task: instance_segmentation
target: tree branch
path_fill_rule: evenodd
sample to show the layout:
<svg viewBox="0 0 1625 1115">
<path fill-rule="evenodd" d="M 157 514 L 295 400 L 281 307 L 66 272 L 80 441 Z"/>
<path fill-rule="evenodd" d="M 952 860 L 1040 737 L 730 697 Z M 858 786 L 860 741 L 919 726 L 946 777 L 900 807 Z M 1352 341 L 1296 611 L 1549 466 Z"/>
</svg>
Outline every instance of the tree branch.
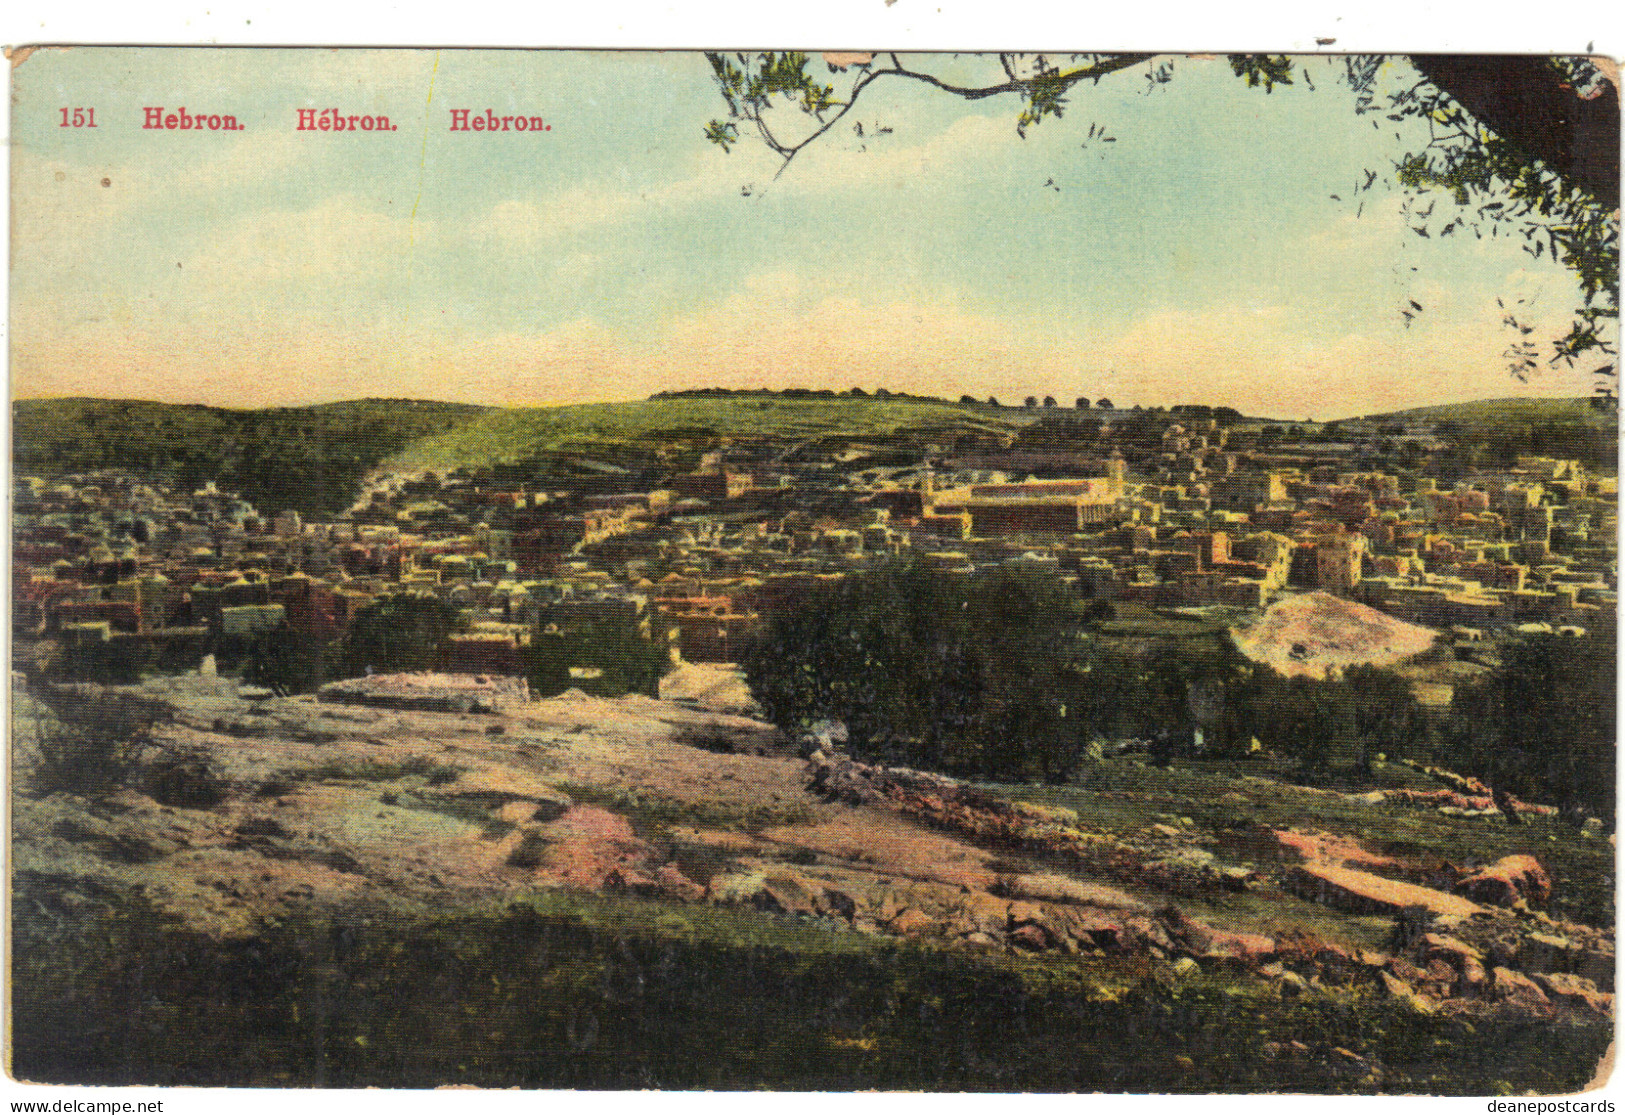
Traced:
<svg viewBox="0 0 1625 1115">
<path fill-rule="evenodd" d="M 753 122 L 767 146 L 784 160 L 775 174 L 775 180 L 800 152 L 825 134 L 856 105 L 863 91 L 879 78 L 891 76 L 919 82 L 967 100 L 978 100 L 1010 93 L 1031 94 L 1041 83 L 1066 90 L 1085 80 L 1095 80 L 1151 59 L 1153 54 L 1114 55 L 1067 72 L 1044 73 L 1027 78 L 1017 76 L 1009 56 L 1001 56 L 1001 63 L 1010 80 L 998 84 L 983 86 L 963 86 L 944 81 L 932 74 L 905 68 L 896 52 L 888 52 L 889 66 L 870 70 L 857 80 L 844 103 L 839 104 L 838 110 L 804 138 L 794 143 L 781 142 L 772 132 L 759 109 L 748 109 L 741 113 Z"/>
<path fill-rule="evenodd" d="M 891 56 L 895 68 L 876 72 L 874 76 L 889 74 L 918 81 L 968 100 L 977 100 L 1008 93 L 1028 92 L 1041 80 L 1068 88 L 1084 80 L 1096 79 L 1152 59 L 1154 54 L 1114 55 L 1100 62 L 1068 72 L 1031 78 L 1013 77 L 1004 83 L 988 86 L 958 86 L 941 80 L 933 75 L 903 68 L 893 52 Z M 1012 73 L 1010 67 L 1006 65 L 1006 74 Z"/>
<path fill-rule="evenodd" d="M 1604 82 L 1598 96 L 1585 101 L 1563 82 L 1545 57 L 1513 55 L 1411 55 L 1412 64 L 1430 82 L 1449 95 L 1488 128 L 1525 155 L 1545 164 L 1572 186 L 1588 191 L 1606 210 L 1618 209 L 1620 201 L 1620 95 L 1613 82 Z"/>
</svg>

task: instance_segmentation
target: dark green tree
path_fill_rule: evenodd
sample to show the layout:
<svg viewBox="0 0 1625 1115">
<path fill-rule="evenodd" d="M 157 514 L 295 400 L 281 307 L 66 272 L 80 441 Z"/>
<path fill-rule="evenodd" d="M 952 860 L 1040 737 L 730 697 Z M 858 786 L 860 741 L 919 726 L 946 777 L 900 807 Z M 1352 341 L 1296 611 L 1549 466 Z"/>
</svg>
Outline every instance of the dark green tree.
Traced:
<svg viewBox="0 0 1625 1115">
<path fill-rule="evenodd" d="M 1603 623 L 1582 638 L 1552 635 L 1527 637 L 1505 648 L 1501 665 L 1480 682 L 1458 688 L 1452 703 L 1453 726 L 1442 755 L 1447 763 L 1484 779 L 1493 787 L 1535 800 L 1586 809 L 1612 823 L 1615 811 L 1616 640 L 1612 628 Z"/>
<path fill-rule="evenodd" d="M 554 696 L 577 684 L 570 672 L 572 667 L 598 670 L 598 676 L 583 686 L 602 696 L 616 696 L 632 692 L 658 697 L 659 680 L 672 666 L 667 644 L 623 623 L 604 622 L 564 631 L 547 631 L 536 634 L 520 654 L 530 689 L 536 696 Z"/>
<path fill-rule="evenodd" d="M 245 681 L 269 689 L 279 696 L 310 692 L 319 687 L 324 679 L 325 649 L 320 642 L 285 623 L 279 627 L 254 636 L 245 655 L 243 674 Z"/>
<path fill-rule="evenodd" d="M 822 718 L 844 722 L 854 754 L 998 777 L 1063 778 L 1080 756 L 1090 730 L 1092 653 L 1079 632 L 1078 604 L 1052 579 L 1010 569 L 969 579 L 945 576 L 916 561 L 904 559 L 844 580 L 820 596 L 778 615 L 744 660 L 748 683 L 770 719 L 794 735 Z"/>
<path fill-rule="evenodd" d="M 1372 666 L 1360 665 L 1345 670 L 1342 680 L 1352 700 L 1353 732 L 1358 751 L 1357 761 L 1362 769 L 1369 770 L 1378 753 L 1397 759 L 1424 753 L 1434 733 L 1433 723 L 1416 699 L 1408 683 L 1393 672 Z"/>
<path fill-rule="evenodd" d="M 440 653 L 447 637 L 460 626 L 457 610 L 430 593 L 402 592 L 381 597 L 361 609 L 354 618 L 342 642 L 340 661 L 347 676 L 358 676 L 372 670 L 382 672 L 434 670 L 438 665 Z"/>
</svg>

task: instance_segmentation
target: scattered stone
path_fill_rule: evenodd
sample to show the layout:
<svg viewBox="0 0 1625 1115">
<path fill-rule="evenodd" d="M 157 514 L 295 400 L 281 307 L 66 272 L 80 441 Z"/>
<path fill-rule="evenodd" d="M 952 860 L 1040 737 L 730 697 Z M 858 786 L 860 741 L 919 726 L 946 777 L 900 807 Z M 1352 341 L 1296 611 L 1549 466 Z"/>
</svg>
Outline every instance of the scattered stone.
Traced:
<svg viewBox="0 0 1625 1115">
<path fill-rule="evenodd" d="M 656 870 L 654 878 L 664 895 L 686 902 L 698 902 L 705 897 L 705 889 L 690 879 L 673 863 L 667 863 Z"/>
<path fill-rule="evenodd" d="M 1295 997 L 1307 994 L 1310 989 L 1309 983 L 1299 973 L 1289 970 L 1285 970 L 1275 977 L 1283 997 Z"/>
<path fill-rule="evenodd" d="M 1029 923 L 1016 927 L 1010 934 L 1010 943 L 1016 947 L 1030 951 L 1039 951 L 1049 948 L 1051 944 L 1050 935 L 1039 925 Z"/>
<path fill-rule="evenodd" d="M 1572 972 L 1583 949 L 1568 938 L 1546 933 L 1529 933 L 1521 942 L 1516 955 L 1516 966 L 1525 971 L 1534 973 L 1559 972 Z"/>
<path fill-rule="evenodd" d="M 1610 949 L 1585 949 L 1575 963 L 1575 974 L 1591 980 L 1604 989 L 1612 992 L 1615 985 L 1615 953 Z"/>
<path fill-rule="evenodd" d="M 165 805 L 187 808 L 204 809 L 214 806 L 225 798 L 227 789 L 206 758 L 198 755 L 164 756 L 146 767 L 143 780 L 145 790 L 153 799 Z"/>
<path fill-rule="evenodd" d="M 1433 1004 L 1418 994 L 1410 984 L 1387 971 L 1380 971 L 1378 975 L 1381 988 L 1390 999 L 1402 1003 L 1418 1013 L 1432 1013 Z"/>
<path fill-rule="evenodd" d="M 1538 985 L 1550 999 L 1591 1014 L 1599 1018 L 1611 1018 L 1613 1014 L 1613 995 L 1599 990 L 1594 982 L 1584 977 L 1566 973 L 1539 973 L 1532 977 L 1534 983 Z"/>
<path fill-rule="evenodd" d="M 763 883 L 755 904 L 760 907 L 784 913 L 813 917 L 821 914 L 816 901 L 822 893 L 822 887 L 798 874 L 787 870 L 778 870 L 765 875 Z"/>
<path fill-rule="evenodd" d="M 130 831 L 106 820 L 87 814 L 78 814 L 56 820 L 49 830 L 52 836 L 71 843 L 87 845 L 102 852 L 115 861 L 127 864 L 145 864 L 165 858 L 187 847 L 190 843 L 181 832 L 162 835 L 148 831 Z"/>
<path fill-rule="evenodd" d="M 1423 956 L 1428 959 L 1443 959 L 1458 971 L 1466 961 L 1482 961 L 1484 957 L 1480 951 L 1453 937 L 1437 933 L 1427 933 L 1422 938 L 1420 943 Z"/>
<path fill-rule="evenodd" d="M 1459 976 L 1453 990 L 1454 995 L 1469 998 L 1479 998 L 1484 991 L 1488 978 L 1484 965 L 1478 960 L 1468 956 L 1463 961 L 1459 970 Z"/>
<path fill-rule="evenodd" d="M 826 884 L 815 900 L 815 906 L 818 912 L 827 917 L 832 917 L 851 922 L 856 915 L 857 903 L 853 896 L 845 891 Z"/>
<path fill-rule="evenodd" d="M 1259 934 L 1218 930 L 1210 930 L 1206 938 L 1203 958 L 1235 959 L 1248 967 L 1254 967 L 1277 954 L 1273 938 Z"/>
<path fill-rule="evenodd" d="M 992 889 L 996 893 L 1015 899 L 1024 899 L 1034 902 L 1063 903 L 1102 908 L 1149 912 L 1150 906 L 1114 888 L 1094 883 L 1089 883 L 1057 874 L 1021 874 L 1001 877 Z"/>
<path fill-rule="evenodd" d="M 629 867 L 612 869 L 604 878 L 603 889 L 610 893 L 626 893 L 644 897 L 660 897 L 664 892 L 662 886 L 650 875 Z"/>
<path fill-rule="evenodd" d="M 918 909 L 911 907 L 902 911 L 890 920 L 888 927 L 895 934 L 913 939 L 929 935 L 936 935 L 941 927 L 939 922 Z M 1036 947 L 1046 947 L 1042 943 Z"/>
<path fill-rule="evenodd" d="M 1395 956 L 1390 958 L 1384 966 L 1385 969 L 1406 983 L 1414 983 L 1426 978 L 1426 972 L 1399 956 Z"/>
<path fill-rule="evenodd" d="M 1346 912 L 1364 914 L 1393 914 L 1412 906 L 1422 907 L 1432 914 L 1472 916 L 1480 911 L 1480 907 L 1466 898 L 1348 868 L 1321 863 L 1309 863 L 1290 868 L 1282 881 L 1289 892 Z"/>
<path fill-rule="evenodd" d="M 528 686 L 524 678 L 422 672 L 381 674 L 330 682 L 320 687 L 316 693 L 319 701 L 408 710 L 457 713 L 492 713 L 523 706 L 529 699 Z"/>
<path fill-rule="evenodd" d="M 1353 838 L 1314 830 L 1276 829 L 1257 824 L 1248 830 L 1242 839 L 1263 854 L 1284 862 L 1305 863 L 1321 863 L 1372 871 L 1397 873 L 1403 871 L 1403 865 L 1392 857 L 1370 852 Z"/>
<path fill-rule="evenodd" d="M 1533 905 L 1544 905 L 1551 896 L 1551 881 L 1546 871 L 1532 855 L 1515 855 L 1506 857 L 1458 881 L 1456 891 L 1479 903 L 1509 907 L 1521 900 Z"/>
<path fill-rule="evenodd" d="M 1409 657 L 1432 647 L 1436 633 L 1433 629 L 1407 623 L 1363 604 L 1320 591 L 1284 597 L 1270 606 L 1256 622 L 1231 632 L 1236 646 L 1248 659 L 1265 664 L 1287 676 L 1325 677 L 1328 671 L 1359 664 L 1383 665 Z"/>
<path fill-rule="evenodd" d="M 713 876 L 707 888 L 706 897 L 712 904 L 729 905 L 755 905 L 766 886 L 765 876 L 760 871 L 737 871 L 720 873 Z"/>
<path fill-rule="evenodd" d="M 269 837 L 287 839 L 292 835 L 280 822 L 270 817 L 247 817 L 238 824 L 236 830 L 237 835 L 244 837 Z"/>
<path fill-rule="evenodd" d="M 1523 973 L 1502 967 L 1495 967 L 1492 971 L 1490 994 L 1495 1000 L 1508 1003 L 1518 1008 L 1535 1009 L 1549 1006 L 1549 1000 L 1539 985 Z"/>
<path fill-rule="evenodd" d="M 537 820 L 538 808 L 535 802 L 517 801 L 511 801 L 495 809 L 492 816 L 497 820 L 517 825 Z"/>
</svg>

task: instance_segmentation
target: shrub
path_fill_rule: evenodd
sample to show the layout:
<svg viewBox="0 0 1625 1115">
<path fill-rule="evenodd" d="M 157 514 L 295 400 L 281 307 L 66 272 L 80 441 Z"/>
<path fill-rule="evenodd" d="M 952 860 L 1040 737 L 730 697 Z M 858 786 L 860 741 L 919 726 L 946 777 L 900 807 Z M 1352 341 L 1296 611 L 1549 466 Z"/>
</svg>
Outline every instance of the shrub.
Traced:
<svg viewBox="0 0 1625 1115">
<path fill-rule="evenodd" d="M 278 628 L 260 633 L 250 641 L 244 666 L 244 679 L 251 684 L 263 686 L 279 696 L 315 691 L 324 680 L 325 652 L 321 644 L 304 633 L 285 624 Z"/>
<path fill-rule="evenodd" d="M 131 695 L 91 686 L 46 686 L 33 694 L 37 709 L 33 724 L 37 757 L 30 780 L 38 793 L 66 792 L 95 796 L 124 787 L 150 737 L 151 726 L 168 715 L 163 705 Z"/>
</svg>

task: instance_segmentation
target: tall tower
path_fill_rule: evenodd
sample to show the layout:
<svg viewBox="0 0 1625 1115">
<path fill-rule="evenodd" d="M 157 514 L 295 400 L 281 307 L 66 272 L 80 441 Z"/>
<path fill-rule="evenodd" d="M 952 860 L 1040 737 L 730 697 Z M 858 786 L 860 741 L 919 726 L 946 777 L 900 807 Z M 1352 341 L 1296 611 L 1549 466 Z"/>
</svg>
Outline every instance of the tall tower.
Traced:
<svg viewBox="0 0 1625 1115">
<path fill-rule="evenodd" d="M 1127 465 L 1120 451 L 1114 449 L 1107 462 L 1108 491 L 1111 495 L 1120 497 L 1124 494 L 1127 476 Z"/>
</svg>

